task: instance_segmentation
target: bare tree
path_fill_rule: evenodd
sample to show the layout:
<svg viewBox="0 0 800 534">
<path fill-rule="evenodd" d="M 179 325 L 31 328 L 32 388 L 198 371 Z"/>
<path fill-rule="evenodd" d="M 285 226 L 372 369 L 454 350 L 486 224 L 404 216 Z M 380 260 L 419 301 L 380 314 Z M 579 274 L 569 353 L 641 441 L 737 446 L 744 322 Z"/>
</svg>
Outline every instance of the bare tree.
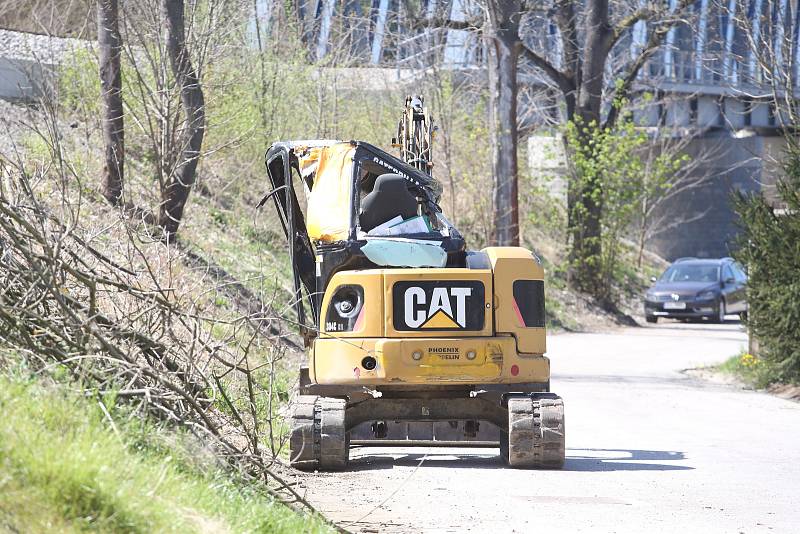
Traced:
<svg viewBox="0 0 800 534">
<path fill-rule="evenodd" d="M 155 195 L 145 191 L 145 198 L 131 199 L 132 203 L 157 204 L 154 210 L 136 209 L 131 211 L 142 216 L 145 221 L 159 227 L 166 242 L 172 241 L 178 231 L 192 189 L 195 184 L 199 159 L 209 151 L 202 148 L 207 128 L 206 101 L 201 81 L 205 67 L 223 56 L 231 46 L 231 28 L 240 21 L 243 11 L 219 0 L 185 4 L 180 0 L 142 0 L 138 2 L 124 2 L 120 4 L 124 59 L 130 70 L 126 82 L 125 112 L 128 123 L 128 168 L 144 163 L 151 165 L 157 187 Z M 131 147 L 138 151 L 132 156 Z"/>
<path fill-rule="evenodd" d="M 668 209 L 672 203 L 704 188 L 714 186 L 716 176 L 708 166 L 710 162 L 718 160 L 727 150 L 721 141 L 689 155 L 690 150 L 696 138 L 696 132 L 673 130 L 653 132 L 652 140 L 644 149 L 640 155 L 642 162 L 641 188 L 634 223 L 637 253 L 637 266 L 641 268 L 646 244 L 652 239 L 673 230 L 677 227 L 702 219 L 708 212 L 710 206 L 691 214 L 678 214 L 673 210 Z M 726 170 L 731 173 L 733 167 Z M 746 163 L 742 162 L 737 167 Z"/>
<path fill-rule="evenodd" d="M 191 188 L 194 183 L 196 170 L 201 151 L 205 128 L 205 105 L 203 93 L 197 73 L 191 63 L 187 47 L 184 26 L 184 0 L 163 0 L 162 8 L 166 23 L 166 51 L 169 56 L 172 72 L 180 89 L 184 118 L 183 131 L 180 140 L 180 153 L 178 162 L 162 191 L 162 200 L 159 216 L 159 224 L 164 230 L 168 242 L 177 232 Z"/>
<path fill-rule="evenodd" d="M 681 0 L 671 9 L 661 2 L 636 3 L 616 2 L 612 4 L 607 0 L 555 0 L 544 5 L 511 0 L 486 0 L 483 34 L 486 41 L 490 96 L 490 123 L 493 152 L 495 241 L 499 244 L 519 244 L 517 159 L 518 123 L 517 109 L 519 60 L 521 55 L 563 99 L 564 120 L 578 125 L 577 149 L 588 148 L 595 129 L 613 130 L 621 110 L 617 104 L 627 98 L 640 71 L 662 44 L 669 30 L 683 20 L 691 2 Z M 570 280 L 578 287 L 593 293 L 601 282 L 593 265 L 602 254 L 602 180 L 599 175 L 587 179 L 577 178 L 570 181 L 568 195 L 568 222 L 571 238 L 571 258 Z M 643 45 L 632 58 L 619 69 L 611 69 L 610 60 L 615 57 L 615 48 L 639 21 L 647 24 L 647 36 Z M 557 29 L 560 46 L 557 55 L 538 49 L 534 37 L 543 20 Z"/>
<path fill-rule="evenodd" d="M 488 61 L 490 108 L 489 116 L 491 141 L 493 149 L 494 240 L 497 245 L 519 246 L 518 177 L 517 146 L 518 142 L 517 117 L 517 63 L 522 45 L 519 35 L 521 0 L 488 0 L 486 8 L 487 17 L 486 38 L 488 50 Z"/>
<path fill-rule="evenodd" d="M 800 19 L 796 14 L 798 7 L 792 8 L 789 3 L 772 0 L 760 1 L 751 6 L 745 0 L 738 0 L 728 6 L 727 15 L 736 21 L 735 31 L 738 37 L 744 38 L 747 44 L 745 56 L 741 58 L 743 79 L 750 88 L 743 90 L 744 95 L 755 101 L 768 101 L 771 106 L 778 126 L 789 127 L 800 123 L 800 109 L 796 95 L 797 88 L 800 84 L 800 56 L 797 37 L 800 30 Z M 790 15 L 789 10 L 795 13 Z"/>
<path fill-rule="evenodd" d="M 122 93 L 121 64 L 121 38 L 119 30 L 119 11 L 118 0 L 99 0 L 97 4 L 97 22 L 99 69 L 104 115 L 102 122 L 103 137 L 105 148 L 103 174 L 101 186 L 101 193 L 110 204 L 117 205 L 120 201 L 123 193 L 125 152 L 124 147 L 124 115 Z"/>
<path fill-rule="evenodd" d="M 561 46 L 559 61 L 553 62 L 544 51 L 525 46 L 523 50 L 524 55 L 561 93 L 564 103 L 566 120 L 577 125 L 578 133 L 577 146 L 569 147 L 567 151 L 587 149 L 594 129 L 608 130 L 614 127 L 619 116 L 620 106 L 611 104 L 627 98 L 640 71 L 662 44 L 669 30 L 683 20 L 692 1 L 680 0 L 672 10 L 661 2 L 636 3 L 632 6 L 624 3 L 611 3 L 607 0 L 588 0 L 582 3 L 571 0 L 555 0 L 549 8 L 528 11 L 528 16 L 538 15 L 553 23 L 558 30 Z M 588 180 L 574 179 L 570 181 L 568 192 L 568 225 L 571 236 L 569 279 L 574 285 L 591 293 L 600 293 L 602 281 L 598 279 L 594 265 L 602 253 L 602 179 L 597 175 Z M 647 23 L 647 37 L 645 43 L 618 73 L 616 85 L 609 83 L 609 61 L 616 45 L 640 21 Z"/>
</svg>

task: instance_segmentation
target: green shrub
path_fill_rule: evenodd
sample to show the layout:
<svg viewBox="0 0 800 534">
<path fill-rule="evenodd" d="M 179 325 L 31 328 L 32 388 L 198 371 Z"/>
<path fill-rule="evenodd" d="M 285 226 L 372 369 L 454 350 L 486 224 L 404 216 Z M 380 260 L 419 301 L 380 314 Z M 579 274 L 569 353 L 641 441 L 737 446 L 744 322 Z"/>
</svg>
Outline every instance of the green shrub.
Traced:
<svg viewBox="0 0 800 534">
<path fill-rule="evenodd" d="M 586 124 L 576 119 L 565 126 L 564 133 L 568 146 L 570 192 L 575 195 L 582 195 L 583 200 L 574 203 L 568 216 L 569 232 L 573 239 L 577 230 L 582 236 L 586 250 L 597 248 L 590 256 L 578 255 L 571 259 L 571 267 L 582 281 L 573 280 L 573 285 L 590 293 L 599 302 L 612 309 L 622 300 L 621 288 L 635 288 L 640 279 L 638 269 L 641 262 L 630 245 L 625 242 L 636 222 L 648 217 L 641 207 L 653 203 L 672 185 L 671 179 L 689 160 L 688 156 L 667 151 L 654 155 L 648 153 L 655 140 L 645 130 L 638 127 L 630 113 L 625 111 L 612 129 L 602 126 L 595 121 Z M 594 217 L 600 217 L 600 236 L 593 236 L 587 232 Z M 600 215 L 593 214 L 589 208 L 590 199 L 598 208 Z M 618 102 L 614 106 L 624 106 L 626 102 Z"/>
<path fill-rule="evenodd" d="M 786 176 L 777 185 L 778 196 L 785 209 L 775 210 L 763 193 L 749 194 L 738 193 L 735 198 L 735 209 L 741 219 L 742 232 L 739 239 L 739 248 L 734 257 L 747 266 L 749 272 L 748 291 L 749 315 L 748 324 L 759 345 L 759 356 L 771 371 L 771 381 L 800 383 L 800 274 L 800 147 L 794 146 L 789 149 L 784 166 Z"/>
<path fill-rule="evenodd" d="M 85 49 L 77 49 L 66 54 L 58 74 L 59 104 L 64 107 L 66 113 L 80 112 L 85 117 L 99 117 L 101 112 L 101 101 L 100 96 L 102 92 L 99 75 L 99 68 L 97 60 L 93 53 Z"/>
</svg>

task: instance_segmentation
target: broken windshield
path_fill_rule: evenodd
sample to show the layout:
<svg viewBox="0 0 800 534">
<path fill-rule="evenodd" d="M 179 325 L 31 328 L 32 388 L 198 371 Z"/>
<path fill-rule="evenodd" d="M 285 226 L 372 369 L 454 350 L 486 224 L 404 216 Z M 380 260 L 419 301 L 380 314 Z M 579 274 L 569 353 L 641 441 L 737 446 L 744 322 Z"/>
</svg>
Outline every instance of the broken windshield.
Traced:
<svg viewBox="0 0 800 534">
<path fill-rule="evenodd" d="M 315 145 L 311 142 L 307 145 L 295 145 L 296 167 L 301 177 L 306 200 L 304 212 L 309 239 L 316 243 L 331 243 L 355 238 L 360 239 L 383 236 L 412 236 L 418 239 L 439 239 L 457 234 L 442 213 L 438 203 L 441 192 L 441 185 L 430 176 L 403 163 L 393 156 L 367 143 L 355 142 L 335 142 L 323 145 Z"/>
</svg>

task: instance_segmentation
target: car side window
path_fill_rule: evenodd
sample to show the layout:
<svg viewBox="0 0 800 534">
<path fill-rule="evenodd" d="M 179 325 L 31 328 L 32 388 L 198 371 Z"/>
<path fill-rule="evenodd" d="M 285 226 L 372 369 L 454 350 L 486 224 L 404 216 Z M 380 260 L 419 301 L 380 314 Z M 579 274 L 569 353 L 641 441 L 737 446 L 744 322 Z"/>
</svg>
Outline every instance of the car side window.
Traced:
<svg viewBox="0 0 800 534">
<path fill-rule="evenodd" d="M 747 281 L 747 276 L 744 270 L 740 264 L 735 263 L 731 266 L 733 267 L 734 275 L 738 281 L 743 283 Z"/>
<path fill-rule="evenodd" d="M 723 278 L 722 276 L 723 281 L 726 281 L 730 279 L 735 279 L 735 278 L 731 269 L 730 265 L 726 264 L 723 268 Z"/>
</svg>

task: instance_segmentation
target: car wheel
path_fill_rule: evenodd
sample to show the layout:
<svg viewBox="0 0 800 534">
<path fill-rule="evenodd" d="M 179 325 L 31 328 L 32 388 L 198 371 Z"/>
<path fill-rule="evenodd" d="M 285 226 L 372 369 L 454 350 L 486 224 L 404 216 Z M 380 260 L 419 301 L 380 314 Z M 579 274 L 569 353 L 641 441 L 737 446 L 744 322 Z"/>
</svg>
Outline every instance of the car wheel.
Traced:
<svg viewBox="0 0 800 534">
<path fill-rule="evenodd" d="M 659 317 L 647 315 L 645 318 L 647 323 L 657 323 Z"/>
<path fill-rule="evenodd" d="M 720 299 L 718 307 L 718 311 L 715 323 L 723 324 L 725 322 L 726 308 L 724 299 Z"/>
</svg>

